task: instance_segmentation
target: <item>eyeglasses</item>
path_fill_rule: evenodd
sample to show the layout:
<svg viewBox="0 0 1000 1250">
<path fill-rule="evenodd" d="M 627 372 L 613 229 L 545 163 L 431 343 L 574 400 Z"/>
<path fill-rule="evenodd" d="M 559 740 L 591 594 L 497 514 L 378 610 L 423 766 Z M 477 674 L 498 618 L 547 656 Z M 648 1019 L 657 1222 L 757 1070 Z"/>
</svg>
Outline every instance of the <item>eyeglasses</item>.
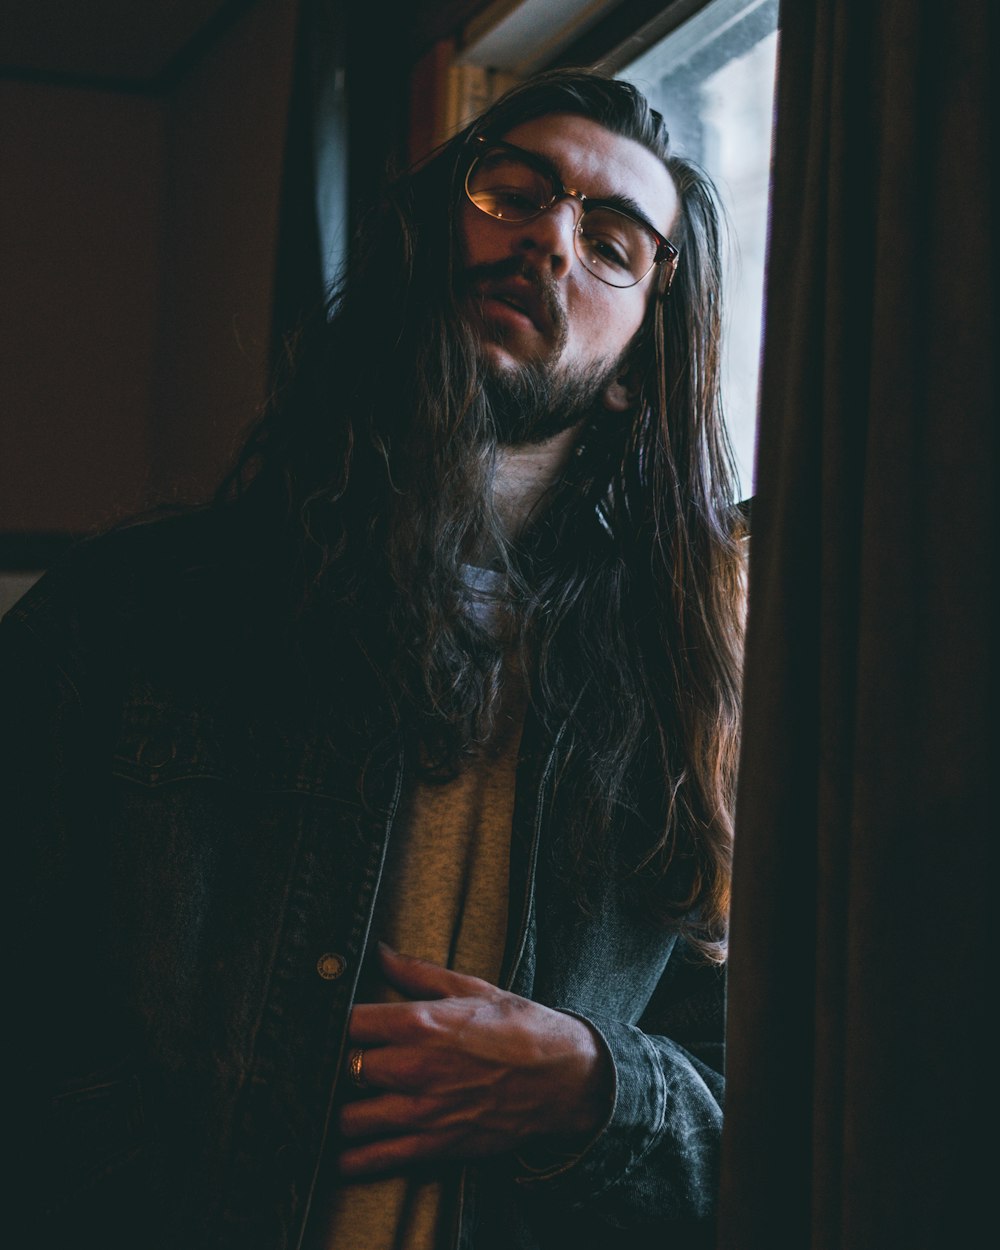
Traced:
<svg viewBox="0 0 1000 1250">
<path fill-rule="evenodd" d="M 582 210 L 573 234 L 576 256 L 595 277 L 616 288 L 634 287 L 657 265 L 668 263 L 667 292 L 677 267 L 678 249 L 642 218 L 607 200 L 593 199 L 564 186 L 555 168 L 540 156 L 507 143 L 487 141 L 483 135 L 476 138 L 478 149 L 464 181 L 467 197 L 479 209 L 496 220 L 518 225 L 535 219 L 566 197 L 578 201 Z"/>
</svg>

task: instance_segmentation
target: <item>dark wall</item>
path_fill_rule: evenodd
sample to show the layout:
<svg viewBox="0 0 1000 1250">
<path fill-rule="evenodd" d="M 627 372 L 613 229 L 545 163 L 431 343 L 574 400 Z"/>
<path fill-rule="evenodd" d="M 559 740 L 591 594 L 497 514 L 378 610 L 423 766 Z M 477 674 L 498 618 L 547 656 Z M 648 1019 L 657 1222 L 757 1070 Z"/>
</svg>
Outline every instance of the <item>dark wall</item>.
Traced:
<svg viewBox="0 0 1000 1250">
<path fill-rule="evenodd" d="M 1 84 L 3 165 L 9 179 L 0 202 L 0 234 L 4 255 L 4 329 L 0 337 L 0 374 L 3 378 L 3 453 L 0 457 L 0 531 L 76 531 L 97 524 L 110 506 L 127 509 L 139 506 L 147 474 L 161 277 L 161 240 L 164 227 L 167 101 L 90 89 L 23 83 Z"/>
<path fill-rule="evenodd" d="M 163 497 L 199 495 L 210 489 L 264 394 L 278 209 L 297 5 L 286 0 L 258 0 L 240 13 L 167 88 L 137 85 L 9 76 L 0 86 L 0 159 L 5 183 L 0 220 L 4 293 L 0 361 L 3 388 L 0 466 L 0 535 L 85 533 Z"/>
<path fill-rule="evenodd" d="M 192 0 L 152 35 L 119 0 L 106 0 L 95 12 L 93 31 L 79 10 L 48 72 L 40 21 L 25 66 L 0 66 L 0 161 L 4 182 L 0 227 L 4 292 L 0 361 L 3 392 L 0 461 L 0 566 L 16 567 L 18 543 L 27 536 L 85 534 L 159 501 L 202 498 L 211 491 L 264 398 L 274 337 L 317 295 L 314 255 L 302 246 L 301 211 L 309 202 L 308 178 L 297 182 L 302 160 L 312 160 L 309 129 L 316 90 L 316 32 L 337 49 L 346 79 L 348 213 L 352 225 L 384 184 L 387 168 L 403 169 L 433 130 L 453 40 L 488 0 L 421 1 L 405 6 L 362 5 L 342 0 Z M 157 69 L 155 48 L 201 14 L 205 24 L 173 56 L 171 73 Z M 130 30 L 104 30 L 117 14 Z M 100 52 L 102 73 L 85 72 Z M 56 12 L 60 0 L 44 0 L 44 12 Z M 293 146 L 285 144 L 292 106 Z"/>
</svg>

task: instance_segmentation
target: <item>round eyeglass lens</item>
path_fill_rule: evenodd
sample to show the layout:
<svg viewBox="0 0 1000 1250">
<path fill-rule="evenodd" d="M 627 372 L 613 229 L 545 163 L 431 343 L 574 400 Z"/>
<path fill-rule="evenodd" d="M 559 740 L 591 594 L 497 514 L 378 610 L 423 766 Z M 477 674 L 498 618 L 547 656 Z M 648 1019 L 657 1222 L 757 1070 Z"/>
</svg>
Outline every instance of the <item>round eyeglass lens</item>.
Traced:
<svg viewBox="0 0 1000 1250">
<path fill-rule="evenodd" d="M 611 286 L 630 287 L 642 280 L 655 264 L 657 241 L 642 223 L 610 207 L 584 205 L 575 234 L 575 247 L 578 257 L 595 276 Z M 506 150 L 487 152 L 472 165 L 466 178 L 466 191 L 471 201 L 483 212 L 499 220 L 512 223 L 527 222 L 552 206 L 558 189 L 550 176 Z"/>
<path fill-rule="evenodd" d="M 466 184 L 467 193 L 474 204 L 483 211 L 498 219 L 516 222 L 529 220 L 550 203 L 556 191 L 551 179 L 537 169 L 509 154 L 502 152 L 487 153 L 474 164 L 469 172 Z"/>
<path fill-rule="evenodd" d="M 637 284 L 650 270 L 655 262 L 657 246 L 653 237 L 641 223 L 610 207 L 598 206 L 585 210 L 579 222 L 576 233 L 576 251 L 583 263 L 600 279 L 613 286 L 628 287 Z"/>
</svg>

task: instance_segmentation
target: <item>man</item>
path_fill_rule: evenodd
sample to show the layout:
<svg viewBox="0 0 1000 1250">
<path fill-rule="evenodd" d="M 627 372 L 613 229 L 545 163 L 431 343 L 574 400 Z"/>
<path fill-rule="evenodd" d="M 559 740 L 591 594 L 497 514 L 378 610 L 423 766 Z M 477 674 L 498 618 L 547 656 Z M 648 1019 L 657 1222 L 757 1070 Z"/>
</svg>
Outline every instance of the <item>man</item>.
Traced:
<svg viewBox="0 0 1000 1250">
<path fill-rule="evenodd" d="M 396 187 L 368 227 L 331 315 L 303 331 L 290 368 L 214 507 L 85 543 L 4 621 L 23 880 L 25 887 L 26 1078 L 43 1192 L 32 1244 L 98 1237 L 104 1247 L 500 1248 L 709 1243 L 721 1116 L 722 976 L 737 725 L 741 562 L 718 395 L 718 228 L 709 187 L 669 150 L 661 120 L 632 88 L 591 73 L 560 70 L 520 86 Z"/>
</svg>

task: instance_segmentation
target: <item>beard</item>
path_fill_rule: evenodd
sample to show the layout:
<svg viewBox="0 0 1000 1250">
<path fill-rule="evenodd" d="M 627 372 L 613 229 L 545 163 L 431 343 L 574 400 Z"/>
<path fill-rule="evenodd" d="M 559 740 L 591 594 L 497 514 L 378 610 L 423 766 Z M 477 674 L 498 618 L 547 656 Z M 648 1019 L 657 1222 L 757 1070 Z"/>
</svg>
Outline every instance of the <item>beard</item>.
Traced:
<svg viewBox="0 0 1000 1250">
<path fill-rule="evenodd" d="M 484 392 L 497 442 L 501 446 L 540 444 L 571 427 L 597 417 L 603 412 L 602 398 L 608 386 L 621 375 L 622 360 L 596 362 L 585 371 L 571 373 L 543 362 L 522 364 L 515 367 L 498 368 L 487 362 Z"/>
<path fill-rule="evenodd" d="M 603 392 L 623 373 L 628 351 L 614 358 L 605 358 L 572 372 L 557 364 L 568 337 L 567 321 L 553 282 L 517 256 L 471 268 L 465 275 L 466 298 L 474 302 L 481 284 L 518 274 L 534 285 L 545 305 L 554 338 L 544 358 L 501 367 L 488 358 L 481 359 L 485 379 L 483 391 L 497 443 L 506 446 L 542 443 L 571 427 L 601 414 Z M 493 327 L 490 332 L 493 340 L 503 346 L 502 332 Z"/>
</svg>

